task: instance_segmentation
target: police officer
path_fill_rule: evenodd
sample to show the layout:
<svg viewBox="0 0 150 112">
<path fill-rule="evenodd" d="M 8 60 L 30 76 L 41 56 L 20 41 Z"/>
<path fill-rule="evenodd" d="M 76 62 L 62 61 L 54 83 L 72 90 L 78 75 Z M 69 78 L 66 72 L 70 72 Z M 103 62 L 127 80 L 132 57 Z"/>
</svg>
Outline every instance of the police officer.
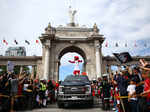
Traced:
<svg viewBox="0 0 150 112">
<path fill-rule="evenodd" d="M 43 80 L 41 80 L 40 84 L 39 95 L 40 97 L 39 106 L 42 107 L 44 106 L 43 103 L 45 99 L 46 86 L 46 82 Z"/>
</svg>

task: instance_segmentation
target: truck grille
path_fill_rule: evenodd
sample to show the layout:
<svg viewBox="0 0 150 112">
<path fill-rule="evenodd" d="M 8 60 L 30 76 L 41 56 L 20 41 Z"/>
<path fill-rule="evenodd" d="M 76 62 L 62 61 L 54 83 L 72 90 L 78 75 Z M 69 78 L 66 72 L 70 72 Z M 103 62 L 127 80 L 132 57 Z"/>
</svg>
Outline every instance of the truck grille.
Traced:
<svg viewBox="0 0 150 112">
<path fill-rule="evenodd" d="M 63 88 L 63 92 L 66 94 L 85 94 L 86 89 L 85 86 L 75 86 L 71 87 L 65 87 Z"/>
</svg>

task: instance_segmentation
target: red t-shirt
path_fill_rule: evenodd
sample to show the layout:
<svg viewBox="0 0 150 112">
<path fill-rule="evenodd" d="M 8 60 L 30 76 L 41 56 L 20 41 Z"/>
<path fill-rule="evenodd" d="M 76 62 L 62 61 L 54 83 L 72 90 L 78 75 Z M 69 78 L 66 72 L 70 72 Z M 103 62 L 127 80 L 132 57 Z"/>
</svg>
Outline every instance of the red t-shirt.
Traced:
<svg viewBox="0 0 150 112">
<path fill-rule="evenodd" d="M 59 86 L 59 83 L 56 83 L 55 91 Z"/>
<path fill-rule="evenodd" d="M 22 95 L 23 85 L 22 84 L 18 84 L 18 95 Z"/>
<path fill-rule="evenodd" d="M 147 78 L 144 82 L 144 91 L 150 90 L 150 78 Z M 150 93 L 148 93 L 147 98 L 149 101 L 150 99 Z"/>
</svg>

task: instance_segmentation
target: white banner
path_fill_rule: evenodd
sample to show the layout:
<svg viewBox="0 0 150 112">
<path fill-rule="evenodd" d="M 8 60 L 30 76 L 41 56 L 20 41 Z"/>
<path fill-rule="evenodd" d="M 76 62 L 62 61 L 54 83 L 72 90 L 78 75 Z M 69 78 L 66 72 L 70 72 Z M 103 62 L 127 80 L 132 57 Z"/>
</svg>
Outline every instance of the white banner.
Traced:
<svg viewBox="0 0 150 112">
<path fill-rule="evenodd" d="M 14 70 L 14 63 L 12 61 L 8 61 L 7 66 L 7 72 L 13 72 Z"/>
</svg>

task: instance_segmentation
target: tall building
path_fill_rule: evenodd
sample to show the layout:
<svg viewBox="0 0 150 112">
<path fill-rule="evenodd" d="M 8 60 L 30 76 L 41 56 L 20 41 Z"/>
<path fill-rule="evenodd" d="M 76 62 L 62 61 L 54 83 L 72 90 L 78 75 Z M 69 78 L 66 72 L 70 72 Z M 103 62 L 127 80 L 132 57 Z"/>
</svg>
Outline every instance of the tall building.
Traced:
<svg viewBox="0 0 150 112">
<path fill-rule="evenodd" d="M 19 47 L 10 47 L 6 50 L 5 55 L 6 56 L 26 56 L 26 52 L 25 47 L 21 47 L 23 46 Z"/>
</svg>

